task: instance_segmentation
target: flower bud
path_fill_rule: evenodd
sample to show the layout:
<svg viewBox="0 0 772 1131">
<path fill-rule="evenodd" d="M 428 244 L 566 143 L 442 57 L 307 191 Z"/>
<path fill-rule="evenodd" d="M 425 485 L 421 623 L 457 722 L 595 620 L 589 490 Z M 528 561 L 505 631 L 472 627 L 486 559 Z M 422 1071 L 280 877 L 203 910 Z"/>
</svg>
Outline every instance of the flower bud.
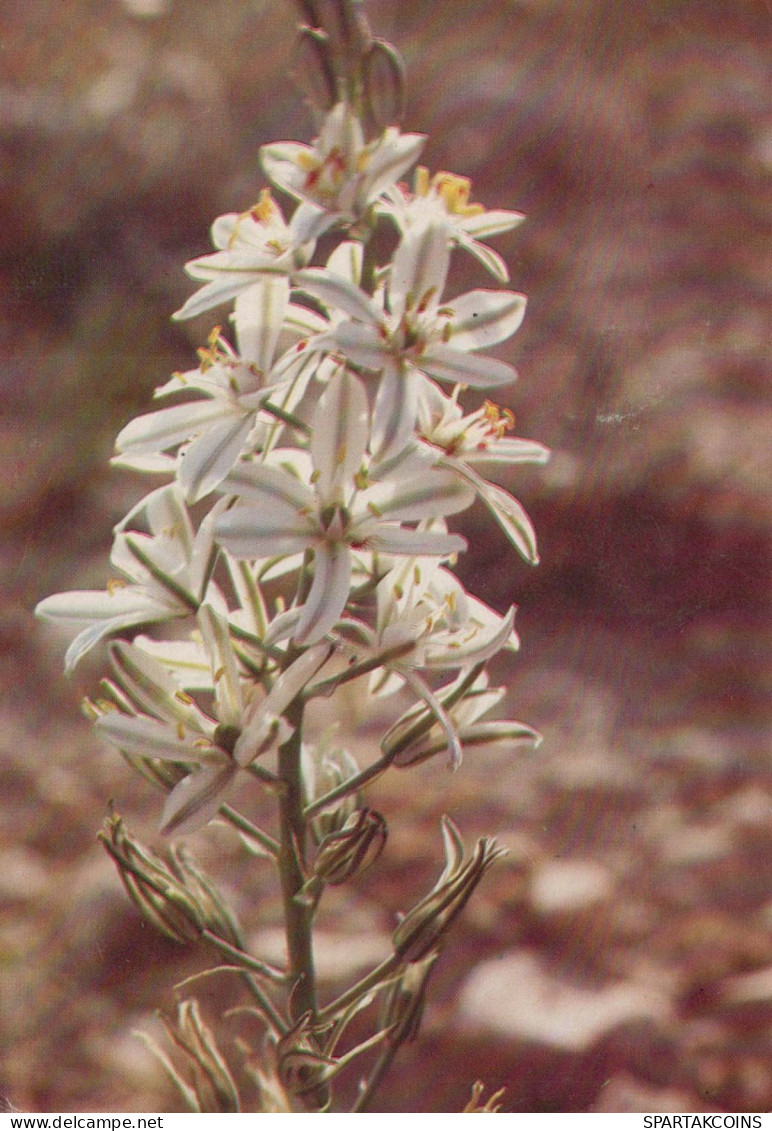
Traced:
<svg viewBox="0 0 772 1131">
<path fill-rule="evenodd" d="M 417 1034 L 422 1019 L 425 1003 L 425 991 L 429 975 L 438 956 L 438 951 L 433 951 L 418 961 L 409 963 L 389 993 L 382 1018 L 382 1028 L 388 1031 L 386 1039 L 389 1045 L 396 1047 L 404 1042 L 413 1040 Z"/>
<path fill-rule="evenodd" d="M 164 1018 L 168 1033 L 177 1048 L 184 1056 L 193 1077 L 193 1088 L 200 1113 L 235 1113 L 241 1110 L 238 1092 L 226 1062 L 209 1027 L 202 1021 L 197 1000 L 185 1000 L 179 1003 L 176 1026 Z"/>
<path fill-rule="evenodd" d="M 393 934 L 392 941 L 396 954 L 410 962 L 415 962 L 429 954 L 459 915 L 487 870 L 506 851 L 498 847 L 492 837 L 478 840 L 470 858 L 465 861 L 463 845 L 458 830 L 446 816 L 443 820 L 443 834 L 445 842 L 446 866 L 437 884 L 402 920 Z"/>
<path fill-rule="evenodd" d="M 321 844 L 314 866 L 314 877 L 325 883 L 334 886 L 342 884 L 374 862 L 383 850 L 387 837 L 387 825 L 381 814 L 368 808 L 362 808 L 351 814 L 342 829 L 327 836 Z"/>
<path fill-rule="evenodd" d="M 129 833 L 120 817 L 113 812 L 98 835 L 117 867 L 127 893 L 146 919 L 166 936 L 180 943 L 196 941 L 206 929 L 233 945 L 239 945 L 239 930 L 231 914 L 211 881 L 181 853 L 171 854 L 171 864 L 166 863 Z"/>
<path fill-rule="evenodd" d="M 324 1055 L 320 1050 L 310 1027 L 310 1014 L 306 1013 L 298 1021 L 292 1029 L 279 1040 L 276 1046 L 276 1059 L 278 1067 L 278 1077 L 281 1084 L 290 1094 L 299 1096 L 320 1095 L 337 1069 L 338 1063 L 334 1058 Z"/>
<path fill-rule="evenodd" d="M 302 745 L 302 762 L 305 806 L 314 803 L 358 773 L 359 767 L 347 749 L 333 745 L 328 737 L 323 736 L 317 745 Z M 311 820 L 311 829 L 315 842 L 319 845 L 327 835 L 340 830 L 357 807 L 357 793 L 353 792 L 319 811 Z"/>
</svg>

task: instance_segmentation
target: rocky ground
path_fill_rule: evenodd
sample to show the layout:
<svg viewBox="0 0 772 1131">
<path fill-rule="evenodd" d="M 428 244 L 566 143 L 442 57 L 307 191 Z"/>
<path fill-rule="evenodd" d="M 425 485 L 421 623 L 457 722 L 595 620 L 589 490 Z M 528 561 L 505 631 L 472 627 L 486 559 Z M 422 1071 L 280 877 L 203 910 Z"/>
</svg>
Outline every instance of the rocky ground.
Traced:
<svg viewBox="0 0 772 1131">
<path fill-rule="evenodd" d="M 763 1111 L 771 1109 L 772 853 L 768 694 L 769 531 L 768 258 L 772 119 L 768 113 L 770 9 L 762 0 L 726 6 L 712 0 L 526 0 L 453 6 L 371 0 L 371 23 L 405 52 L 411 84 L 406 127 L 429 133 L 427 164 L 472 175 L 478 200 L 527 212 L 528 224 L 498 242 L 530 304 L 527 321 L 507 353 L 523 374 L 511 397 L 519 431 L 554 447 L 550 467 L 516 480 L 539 531 L 543 564 L 535 571 L 513 564 L 484 518 L 466 528 L 473 545 L 464 568 L 494 607 L 518 602 L 523 648 L 509 679 L 511 711 L 546 735 L 537 753 L 469 757 L 455 776 L 429 766 L 381 780 L 371 801 L 390 818 L 390 842 L 376 869 L 338 900 L 320 942 L 320 967 L 328 983 L 385 953 L 395 917 L 437 872 L 440 814 L 451 812 L 467 837 L 495 832 L 510 851 L 469 906 L 436 971 L 422 1035 L 403 1055 L 378 1110 L 460 1111 L 476 1078 L 506 1090 L 505 1111 Z M 167 316 L 190 290 L 179 265 L 204 250 L 213 216 L 252 204 L 262 184 L 255 154 L 263 141 L 310 136 L 310 118 L 285 78 L 292 37 L 287 4 L 233 0 L 70 0 L 32 5 L 7 0 L 0 37 L 0 314 L 2 677 L 0 728 L 0 1091 L 23 1110 L 175 1110 L 176 1100 L 134 1030 L 159 1031 L 152 1012 L 173 1002 L 172 984 L 202 966 L 202 956 L 161 941 L 141 924 L 94 839 L 110 797 L 152 838 L 159 800 L 93 739 L 75 706 L 99 671 L 88 664 L 68 683 L 60 677 L 61 648 L 31 618 L 34 602 L 54 590 L 104 585 L 110 530 L 140 485 L 105 468 L 114 435 L 172 369 L 187 366 L 209 323 L 171 327 Z M 215 829 L 192 846 L 224 874 L 251 933 L 271 948 L 272 897 L 256 867 L 239 864 L 228 836 Z M 222 1006 L 220 986 L 201 991 L 208 1008 Z M 364 750 L 371 737 L 363 721 L 351 739 Z"/>
</svg>

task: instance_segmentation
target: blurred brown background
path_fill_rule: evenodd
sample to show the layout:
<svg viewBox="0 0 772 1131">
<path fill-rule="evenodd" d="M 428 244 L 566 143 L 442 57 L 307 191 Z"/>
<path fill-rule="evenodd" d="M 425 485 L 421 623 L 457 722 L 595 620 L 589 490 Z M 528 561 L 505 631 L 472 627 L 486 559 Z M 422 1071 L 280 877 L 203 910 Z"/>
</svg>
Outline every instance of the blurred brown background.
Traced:
<svg viewBox="0 0 772 1131">
<path fill-rule="evenodd" d="M 510 480 L 536 521 L 544 563 L 535 571 L 513 560 L 498 529 L 475 511 L 465 528 L 473 543 L 463 572 L 497 609 L 518 602 L 523 651 L 509 670 L 511 711 L 546 734 L 538 753 L 469 757 L 455 777 L 434 764 L 380 783 L 372 798 L 391 820 L 392 837 L 376 871 L 336 902 L 337 922 L 322 939 L 322 970 L 383 955 L 397 908 L 406 909 L 438 871 L 438 815 L 452 812 L 467 837 L 493 831 L 512 850 L 470 905 L 435 975 L 422 1037 L 402 1058 L 378 1110 L 460 1111 L 475 1077 L 506 1088 L 505 1111 L 764 1111 L 772 1108 L 772 911 L 767 691 L 769 552 L 768 283 L 772 122 L 768 107 L 771 11 L 765 0 L 522 0 L 446 3 L 370 0 L 371 25 L 405 53 L 410 91 L 405 128 L 429 133 L 425 163 L 472 176 L 478 201 L 527 212 L 527 225 L 495 242 L 531 303 L 524 328 L 500 352 L 522 371 L 510 399 L 519 432 L 554 447 L 552 465 Z M 208 226 L 217 213 L 249 207 L 263 183 L 256 156 L 262 142 L 310 137 L 314 123 L 286 76 L 295 7 L 277 0 L 4 0 L 0 17 L 0 450 L 3 459 L 0 752 L 0 1091 L 23 1110 L 175 1110 L 177 1102 L 132 1029 L 159 1030 L 151 1011 L 173 1002 L 172 984 L 204 959 L 158 940 L 140 922 L 93 837 L 111 796 L 152 837 L 159 800 L 93 739 L 76 706 L 100 670 L 94 663 L 64 682 L 61 645 L 30 616 L 36 601 L 54 590 L 105 585 L 111 528 L 143 485 L 106 467 L 114 435 L 173 369 L 187 368 L 210 323 L 171 326 L 168 316 L 191 290 L 180 265 L 208 248 Z M 194 842 L 204 859 L 229 866 L 230 893 L 251 929 L 270 943 L 257 865 L 245 865 L 217 828 Z M 462 256 L 454 286 L 491 285 Z"/>
</svg>

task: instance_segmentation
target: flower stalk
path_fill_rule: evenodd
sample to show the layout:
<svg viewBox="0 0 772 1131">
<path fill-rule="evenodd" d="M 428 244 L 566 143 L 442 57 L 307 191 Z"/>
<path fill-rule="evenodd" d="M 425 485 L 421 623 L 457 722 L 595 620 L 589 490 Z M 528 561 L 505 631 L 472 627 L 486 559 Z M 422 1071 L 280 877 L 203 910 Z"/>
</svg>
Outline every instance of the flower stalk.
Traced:
<svg viewBox="0 0 772 1131">
<path fill-rule="evenodd" d="M 479 838 L 469 853 L 450 817 L 442 820 L 445 866 L 433 888 L 395 918 L 389 953 L 351 984 L 328 988 L 317 976 L 313 941 L 336 887 L 374 885 L 389 855 L 386 818 L 367 804 L 366 789 L 383 774 L 432 759 L 458 770 L 463 755 L 539 744 L 539 735 L 525 724 L 495 716 L 506 690 L 488 685 L 488 662 L 518 650 L 514 607 L 495 611 L 461 584 L 453 569 L 468 546 L 461 514 L 480 501 L 512 550 L 533 566 L 539 561 L 534 529 L 521 503 L 494 479 L 498 470 L 547 460 L 542 444 L 514 436 L 514 412 L 487 398 L 518 376 L 511 361 L 489 353 L 517 333 L 527 306 L 489 240 L 520 225 L 521 214 L 478 204 L 466 177 L 417 165 L 426 138 L 400 129 L 406 82 L 398 51 L 370 31 L 361 0 L 301 0 L 296 62 L 318 122 L 316 138 L 263 145 L 259 158 L 267 180 L 252 207 L 218 217 L 210 229 L 214 249 L 185 265 L 197 288 L 173 317 L 186 320 L 231 303 L 228 324 L 214 326 L 190 370 L 174 374 L 155 390 L 161 405 L 129 422 L 116 438 L 114 465 L 152 476 L 154 485 L 116 527 L 107 588 L 58 594 L 41 601 L 37 614 L 71 634 L 64 667 L 68 674 L 90 653 L 105 649 L 111 671 L 83 706 L 98 735 L 161 792 L 159 834 L 174 842 L 165 856 L 138 842 L 113 812 L 100 836 L 133 902 L 149 922 L 179 944 L 198 945 L 226 962 L 192 975 L 238 976 L 250 1002 L 229 1016 L 262 1027 L 260 1052 L 240 1037 L 228 1048 L 193 998 L 180 1003 L 176 1021 L 166 1023 L 172 1055 L 148 1040 L 190 1111 L 369 1111 L 401 1046 L 419 1031 L 428 980 L 454 923 L 501 852 L 492 837 Z M 286 955 L 280 963 L 255 955 L 217 886 L 179 841 L 205 836 L 212 821 L 224 823 L 251 868 L 266 868 L 279 896 Z M 353 686 L 364 712 L 398 703 L 378 743 L 358 742 L 359 764 L 347 744 Z M 462 252 L 482 271 L 481 285 L 459 294 L 453 270 Z M 334 705 L 341 726 L 318 734 L 318 701 Z M 345 1069 L 356 1060 L 363 1083 L 352 1096 Z"/>
</svg>

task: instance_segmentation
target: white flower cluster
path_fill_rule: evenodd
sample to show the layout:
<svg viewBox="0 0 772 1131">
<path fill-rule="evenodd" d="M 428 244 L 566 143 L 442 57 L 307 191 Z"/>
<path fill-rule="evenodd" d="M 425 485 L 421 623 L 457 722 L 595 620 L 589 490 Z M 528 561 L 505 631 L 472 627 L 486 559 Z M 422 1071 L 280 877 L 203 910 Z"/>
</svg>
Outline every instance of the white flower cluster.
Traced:
<svg viewBox="0 0 772 1131">
<path fill-rule="evenodd" d="M 479 721 L 504 695 L 488 686 L 483 665 L 500 649 L 517 647 L 513 608 L 501 616 L 465 590 L 450 569 L 467 542 L 446 521 L 480 499 L 526 561 L 538 561 L 532 524 L 515 497 L 483 476 L 480 468 L 547 460 L 544 446 L 512 436 L 513 414 L 489 401 L 467 414 L 459 403 L 462 390 L 505 386 L 517 377 L 510 364 L 481 352 L 509 338 L 522 322 L 526 298 L 508 289 L 447 290 L 453 252 L 466 250 L 502 285 L 508 280 L 506 265 L 483 241 L 520 223 L 521 215 L 471 204 L 467 179 L 417 168 L 412 192 L 400 181 L 418 159 L 425 138 L 390 127 L 369 142 L 351 106 L 343 100 L 329 111 L 314 145 L 286 142 L 263 147 L 265 176 L 297 203 L 288 222 L 266 187 L 252 210 L 220 217 L 211 228 L 215 251 L 189 262 L 186 272 L 202 285 L 174 317 L 188 318 L 233 301 L 229 332 L 214 328 L 192 371 L 176 374 L 156 391 L 166 406 L 137 418 L 118 434 L 116 463 L 167 478 L 138 504 L 117 529 L 111 561 L 120 576 L 103 592 L 70 592 L 47 598 L 37 612 L 76 629 L 65 660 L 68 671 L 100 640 L 117 637 L 110 649 L 112 674 L 90 707 L 100 734 L 133 759 L 170 768 L 162 828 L 182 833 L 211 819 L 246 779 L 276 784 L 267 753 L 281 745 L 297 724 L 297 706 L 361 676 L 370 695 L 386 695 L 407 686 L 416 700 L 384 737 L 380 764 L 406 765 L 446 750 L 455 766 L 465 745 L 536 740 L 535 733 L 520 723 Z M 380 224 L 391 227 L 396 247 L 389 262 L 377 262 L 373 235 Z M 321 235 L 339 239 L 323 266 L 313 261 Z M 134 635 L 142 626 L 174 625 L 168 634 Z M 346 781 L 357 783 L 357 772 L 346 754 Z M 322 811 L 325 798 L 309 796 L 309 811 Z M 329 796 L 351 793 L 340 780 Z"/>
</svg>

